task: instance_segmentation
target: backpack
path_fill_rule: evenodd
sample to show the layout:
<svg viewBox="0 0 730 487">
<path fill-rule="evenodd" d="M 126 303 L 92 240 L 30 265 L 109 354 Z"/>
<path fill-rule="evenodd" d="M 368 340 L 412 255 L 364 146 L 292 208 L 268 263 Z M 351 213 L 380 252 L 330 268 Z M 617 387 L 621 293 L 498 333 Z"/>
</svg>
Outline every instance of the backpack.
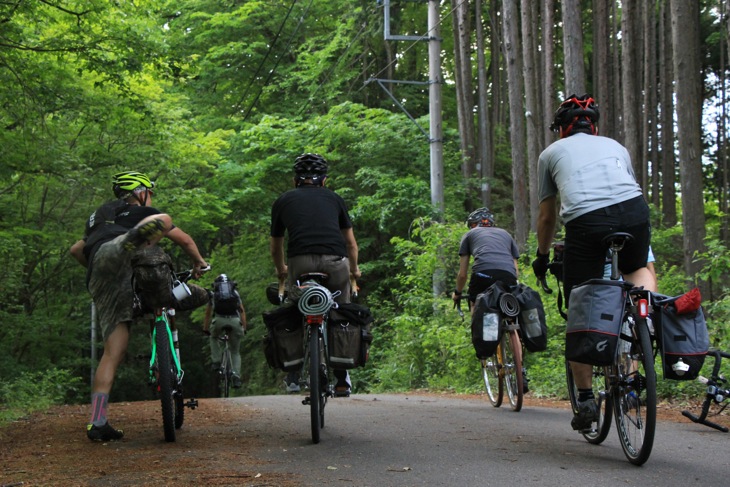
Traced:
<svg viewBox="0 0 730 487">
<path fill-rule="evenodd" d="M 235 282 L 229 281 L 215 283 L 213 297 L 214 309 L 216 314 L 226 316 L 236 316 L 239 310 L 239 298 L 235 290 Z"/>
<path fill-rule="evenodd" d="M 132 284 L 143 310 L 149 311 L 156 308 L 174 306 L 176 302 L 172 290 L 174 280 L 172 260 L 168 254 L 161 248 L 157 246 L 142 247 L 134 253 L 131 260 L 132 270 Z"/>
<path fill-rule="evenodd" d="M 115 224 L 116 215 L 129 204 L 122 200 L 114 200 L 105 203 L 99 207 L 92 213 L 87 221 L 85 230 L 86 240 L 84 252 L 88 260 L 91 251 L 97 242 L 111 233 L 120 235 L 128 231 L 123 226 Z"/>
</svg>

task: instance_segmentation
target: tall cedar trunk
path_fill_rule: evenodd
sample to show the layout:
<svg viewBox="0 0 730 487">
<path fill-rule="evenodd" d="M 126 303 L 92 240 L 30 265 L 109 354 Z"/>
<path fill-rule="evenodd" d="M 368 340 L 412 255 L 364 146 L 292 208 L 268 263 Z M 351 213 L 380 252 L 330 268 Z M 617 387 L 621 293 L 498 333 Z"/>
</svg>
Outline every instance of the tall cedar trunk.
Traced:
<svg viewBox="0 0 730 487">
<path fill-rule="evenodd" d="M 620 121 L 620 111 L 622 96 L 621 59 L 621 42 L 616 33 L 620 31 L 619 18 L 616 2 L 611 2 L 610 10 L 611 40 L 612 73 L 611 77 L 612 87 L 611 99 L 608 106 L 612 107 L 614 112 L 611 122 L 610 133 L 612 137 L 624 143 L 624 125 Z"/>
<path fill-rule="evenodd" d="M 622 28 L 622 103 L 623 125 L 623 142 L 630 155 L 637 180 L 641 185 L 643 168 L 640 149 L 639 105 L 640 67 L 638 60 L 640 56 L 640 45 L 638 37 L 637 21 L 639 17 L 639 8 L 637 2 L 628 1 L 622 3 L 622 16 L 621 20 Z"/>
<path fill-rule="evenodd" d="M 644 5 L 642 12 L 644 51 L 643 85 L 644 101 L 644 108 L 642 112 L 642 135 L 641 139 L 643 158 L 643 171 L 644 179 L 642 185 L 647 195 L 651 187 L 651 200 L 653 203 L 657 196 L 654 187 L 655 176 L 657 172 L 655 158 L 656 136 L 655 132 L 656 124 L 656 101 L 655 68 L 656 57 L 655 50 L 655 18 L 653 4 Z M 651 165 L 652 171 L 651 178 L 648 171 Z"/>
<path fill-rule="evenodd" d="M 515 226 L 515 240 L 520 248 L 524 249 L 527 239 L 529 228 L 529 210 L 526 181 L 525 140 L 525 129 L 523 109 L 523 100 L 524 86 L 519 31 L 519 14 L 517 0 L 503 0 L 504 55 L 507 69 L 511 148 L 514 210 Z"/>
<path fill-rule="evenodd" d="M 537 20 L 536 5 L 533 0 L 521 0 L 521 18 L 524 85 L 525 89 L 525 118 L 527 141 L 527 161 L 529 192 L 529 199 L 530 229 L 536 231 L 537 227 L 538 199 L 537 176 L 537 160 L 541 151 L 541 144 L 539 139 L 538 120 L 538 88 L 536 68 L 536 61 L 537 53 L 535 47 L 535 37 L 533 33 L 539 30 L 535 24 Z"/>
<path fill-rule="evenodd" d="M 478 88 L 477 113 L 478 117 L 477 138 L 477 172 L 480 176 L 481 181 L 480 190 L 480 199 L 482 206 L 491 206 L 491 183 L 494 173 L 493 155 L 490 151 L 492 146 L 491 124 L 489 123 L 487 73 L 485 50 L 484 27 L 482 19 L 482 0 L 475 0 L 475 29 L 477 44 L 477 76 Z"/>
<path fill-rule="evenodd" d="M 502 80 L 501 53 L 502 53 L 501 42 L 503 38 L 501 26 L 497 13 L 501 7 L 501 0 L 492 0 L 492 7 L 489 11 L 491 32 L 490 41 L 491 65 L 492 91 L 492 114 L 491 119 L 493 127 L 502 127 L 505 123 L 503 96 L 503 92 L 506 88 L 506 84 Z M 494 147 L 504 142 L 504 130 L 500 130 L 494 134 L 499 136 L 499 140 L 494 140 L 492 151 Z"/>
<path fill-rule="evenodd" d="M 565 78 L 565 92 L 566 96 L 572 94 L 582 95 L 586 92 L 585 71 L 583 52 L 582 19 L 580 4 L 580 0 L 562 0 L 563 42 Z"/>
<path fill-rule="evenodd" d="M 543 136 L 542 146 L 544 147 L 550 144 L 554 139 L 553 134 L 549 127 L 552 120 L 552 116 L 558 105 L 555 86 L 554 42 L 555 28 L 555 0 L 544 0 L 542 4 L 542 42 L 541 46 L 543 54 L 542 59 L 543 64 L 542 71 L 542 103 L 543 107 L 539 120 L 542 120 Z"/>
<path fill-rule="evenodd" d="M 661 192 L 662 226 L 671 227 L 677 223 L 675 177 L 674 113 L 673 92 L 673 63 L 671 29 L 671 19 L 669 5 L 669 0 L 660 0 L 660 21 L 663 26 L 660 30 L 659 50 L 660 68 L 660 87 L 661 139 Z"/>
<path fill-rule="evenodd" d="M 611 71 L 612 59 L 610 53 L 609 38 L 609 9 L 608 0 L 593 0 L 593 24 L 594 28 L 593 47 L 593 86 L 592 93 L 600 107 L 606 107 L 600 114 L 599 129 L 601 134 L 611 137 L 612 120 L 615 105 L 611 105 Z"/>
<path fill-rule="evenodd" d="M 720 240 L 726 242 L 730 241 L 730 169 L 728 161 L 727 126 L 727 95 L 725 87 L 726 80 L 725 71 L 727 64 L 727 56 L 724 54 L 730 54 L 730 22 L 727 21 L 730 14 L 730 3 L 724 0 L 723 17 L 723 21 L 727 30 L 725 33 L 727 45 L 721 51 L 723 55 L 720 70 L 723 74 L 721 78 L 722 85 L 721 94 L 721 117 L 720 130 L 722 142 L 719 144 L 720 158 L 720 165 L 722 173 L 722 182 L 720 203 L 720 208 L 723 213 L 721 219 Z"/>
<path fill-rule="evenodd" d="M 475 171 L 475 135 L 473 111 L 472 75 L 470 46 L 471 42 L 468 1 L 452 0 L 452 6 L 455 10 L 452 20 L 454 28 L 454 46 L 458 123 L 460 135 L 462 158 L 462 174 L 466 186 L 464 206 L 466 211 L 474 210 L 473 199 L 476 194 L 473 184 L 473 178 Z"/>
<path fill-rule="evenodd" d="M 696 259 L 695 253 L 704 251 L 705 223 L 703 195 L 702 154 L 701 134 L 702 86 L 700 58 L 699 7 L 696 0 L 671 0 L 671 14 L 672 38 L 677 106 L 677 137 L 679 149 L 680 183 L 682 195 L 682 218 L 684 235 L 683 244 L 685 270 L 690 277 L 695 280 L 698 271 L 702 268 L 703 262 Z M 711 298 L 708 283 L 698 283 L 706 298 Z"/>
</svg>

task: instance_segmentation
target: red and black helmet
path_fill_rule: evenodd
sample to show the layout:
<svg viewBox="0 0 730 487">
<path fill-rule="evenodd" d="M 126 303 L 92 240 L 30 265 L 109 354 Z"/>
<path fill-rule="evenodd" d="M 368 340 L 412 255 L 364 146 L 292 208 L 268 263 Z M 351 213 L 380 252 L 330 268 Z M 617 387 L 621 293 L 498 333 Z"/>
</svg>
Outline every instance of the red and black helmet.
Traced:
<svg viewBox="0 0 730 487">
<path fill-rule="evenodd" d="M 579 96 L 572 94 L 563 102 L 555 113 L 553 121 L 550 126 L 550 130 L 559 132 L 561 137 L 566 137 L 576 132 L 583 132 L 595 135 L 598 133 L 597 125 L 600 115 L 597 104 L 590 94 L 586 94 Z"/>
</svg>

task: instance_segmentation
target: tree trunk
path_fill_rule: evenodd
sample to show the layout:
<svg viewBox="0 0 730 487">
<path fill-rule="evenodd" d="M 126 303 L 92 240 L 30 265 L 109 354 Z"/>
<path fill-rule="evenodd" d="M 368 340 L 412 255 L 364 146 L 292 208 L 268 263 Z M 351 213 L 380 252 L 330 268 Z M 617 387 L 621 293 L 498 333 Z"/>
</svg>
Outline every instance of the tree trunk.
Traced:
<svg viewBox="0 0 730 487">
<path fill-rule="evenodd" d="M 454 27 L 454 59 L 455 69 L 457 104 L 458 123 L 460 135 L 462 159 L 462 175 L 466 186 L 464 206 L 466 211 L 473 211 L 473 198 L 476 192 L 473 186 L 473 179 L 475 171 L 475 134 L 473 111 L 474 105 L 472 87 L 472 74 L 470 46 L 471 42 L 471 33 L 468 8 L 469 8 L 468 0 L 452 0 L 452 6 L 454 13 L 452 22 Z"/>
<path fill-rule="evenodd" d="M 611 120 L 613 116 L 614 106 L 611 102 L 611 71 L 612 61 L 609 43 L 609 9 L 608 0 L 593 0 L 593 25 L 594 29 L 593 44 L 593 88 L 592 93 L 600 107 L 606 107 L 600 112 L 599 130 L 602 135 L 612 137 L 611 128 Z"/>
<path fill-rule="evenodd" d="M 685 270 L 690 278 L 696 281 L 696 275 L 703 265 L 703 261 L 697 259 L 695 253 L 704 251 L 705 224 L 703 190 L 701 129 L 702 99 L 702 86 L 700 56 L 700 19 L 698 2 L 694 0 L 671 0 L 672 43 L 674 56 L 674 69 L 677 105 L 677 136 L 679 149 L 680 183 L 682 194 L 682 216 L 684 236 L 683 243 Z M 703 282 L 698 284 L 706 298 L 711 298 L 708 284 Z"/>
<path fill-rule="evenodd" d="M 482 206 L 491 206 L 491 182 L 494 173 L 493 159 L 491 151 L 492 143 L 491 126 L 489 120 L 489 111 L 487 77 L 487 71 L 485 50 L 484 27 L 482 21 L 482 0 L 475 0 L 475 29 L 477 44 L 477 60 L 478 66 L 477 71 L 478 93 L 477 110 L 478 119 L 477 154 L 477 165 L 476 169 L 481 178 L 480 193 L 480 199 Z"/>
<path fill-rule="evenodd" d="M 507 69 L 511 147 L 513 188 L 515 239 L 521 249 L 525 249 L 529 228 L 529 210 L 526 180 L 527 175 L 525 157 L 525 129 L 523 107 L 524 84 L 518 22 L 519 16 L 517 0 L 503 0 L 504 53 Z"/>
<path fill-rule="evenodd" d="M 644 108 L 642 112 L 642 133 L 641 142 L 642 146 L 643 176 L 642 186 L 647 194 L 651 193 L 651 202 L 658 202 L 658 195 L 654 188 L 658 188 L 656 162 L 656 105 L 656 65 L 655 18 L 653 4 L 643 6 L 642 17 L 644 40 L 644 60 L 643 77 Z M 649 171 L 650 164 L 652 169 L 652 173 L 650 178 Z"/>
<path fill-rule="evenodd" d="M 563 39 L 565 82 L 565 92 L 566 96 L 572 94 L 582 95 L 586 93 L 585 70 L 583 52 L 582 19 L 580 4 L 580 0 L 562 0 Z"/>
<path fill-rule="evenodd" d="M 525 112 L 524 119 L 526 124 L 527 144 L 527 161 L 529 192 L 530 229 L 537 231 L 538 197 L 537 170 L 537 161 L 542 148 L 539 138 L 538 121 L 543 121 L 537 118 L 538 112 L 538 86 L 536 68 L 536 61 L 537 53 L 535 47 L 535 37 L 533 33 L 539 31 L 537 25 L 536 5 L 533 0 L 521 0 L 521 16 L 523 67 L 523 73 L 525 92 Z"/>
<path fill-rule="evenodd" d="M 673 68 L 671 25 L 670 9 L 668 4 L 669 0 L 662 0 L 660 7 L 660 20 L 663 26 L 660 30 L 659 53 L 661 75 L 660 80 L 661 144 L 661 192 L 662 226 L 671 227 L 677 224 L 675 178 L 675 144 L 674 137 Z"/>
<path fill-rule="evenodd" d="M 542 81 L 541 85 L 543 90 L 542 99 L 543 108 L 539 120 L 542 120 L 543 135 L 542 146 L 544 147 L 550 144 L 554 139 L 553 133 L 549 128 L 554 112 L 557 108 L 558 102 L 556 95 L 555 82 L 554 47 L 555 15 L 555 0 L 544 0 L 542 4 L 542 43 L 541 45 L 543 54 Z"/>
<path fill-rule="evenodd" d="M 639 17 L 639 11 L 638 2 L 622 2 L 622 16 L 621 20 L 622 30 L 622 103 L 623 125 L 623 141 L 630 155 L 637 180 L 641 185 L 643 178 L 643 167 L 640 149 L 639 103 L 640 67 L 640 47 L 637 24 Z"/>
</svg>

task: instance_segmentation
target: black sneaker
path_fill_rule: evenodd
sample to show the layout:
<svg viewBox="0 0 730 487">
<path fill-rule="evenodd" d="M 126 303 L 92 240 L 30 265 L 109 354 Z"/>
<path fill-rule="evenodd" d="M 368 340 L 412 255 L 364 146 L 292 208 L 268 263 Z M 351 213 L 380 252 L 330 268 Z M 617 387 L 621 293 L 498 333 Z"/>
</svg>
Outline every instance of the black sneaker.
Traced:
<svg viewBox="0 0 730 487">
<path fill-rule="evenodd" d="M 132 229 L 128 232 L 124 242 L 124 249 L 127 251 L 132 251 L 151 239 L 161 235 L 163 233 L 165 226 L 163 221 L 159 219 L 155 219 L 143 225 L 137 226 Z"/>
<path fill-rule="evenodd" d="M 232 380 L 232 386 L 234 389 L 238 389 L 242 387 L 242 381 L 240 377 L 236 375 L 233 375 Z"/>
<path fill-rule="evenodd" d="M 124 435 L 123 431 L 115 429 L 107 422 L 102 426 L 96 426 L 92 424 L 87 424 L 87 437 L 93 441 L 111 441 L 120 440 Z"/>
<path fill-rule="evenodd" d="M 524 370 L 522 371 L 523 379 L 523 394 L 527 394 L 529 391 L 529 387 L 528 382 L 529 384 L 529 379 L 527 378 L 526 371 Z"/>
<path fill-rule="evenodd" d="M 571 420 L 572 429 L 581 431 L 590 429 L 592 423 L 598 420 L 599 413 L 598 406 L 594 398 L 582 402 L 578 402 L 578 412 Z"/>
</svg>

